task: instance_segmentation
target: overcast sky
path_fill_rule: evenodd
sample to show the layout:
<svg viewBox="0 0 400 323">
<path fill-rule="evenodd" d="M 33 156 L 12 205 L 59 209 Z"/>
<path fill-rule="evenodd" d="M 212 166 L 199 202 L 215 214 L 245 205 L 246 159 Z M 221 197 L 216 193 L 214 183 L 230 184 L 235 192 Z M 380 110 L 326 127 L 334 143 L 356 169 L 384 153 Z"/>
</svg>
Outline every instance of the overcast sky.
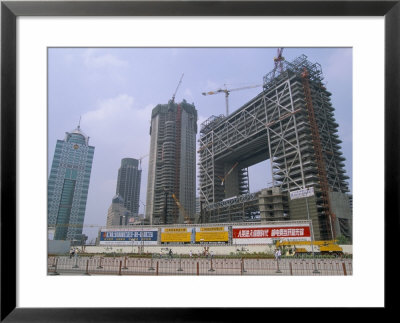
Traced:
<svg viewBox="0 0 400 323">
<path fill-rule="evenodd" d="M 263 76 L 273 69 L 277 48 L 49 48 L 48 56 L 48 172 L 50 169 L 57 139 L 64 139 L 65 132 L 75 129 L 81 117 L 81 130 L 90 137 L 89 142 L 95 149 L 83 232 L 89 236 L 89 241 L 96 237 L 99 226 L 105 226 L 108 208 L 115 193 L 118 170 L 122 158 L 130 157 L 138 159 L 148 154 L 150 141 L 149 129 L 152 109 L 158 104 L 166 104 L 173 95 L 183 74 L 182 82 L 174 100 L 179 103 L 184 99 L 196 107 L 199 116 L 198 125 L 212 115 L 225 114 L 225 95 L 221 94 L 203 96 L 202 92 L 216 90 L 225 86 L 229 89 L 262 84 Z M 345 168 L 350 179 L 349 184 L 352 192 L 352 50 L 348 48 L 284 48 L 283 56 L 290 61 L 304 53 L 310 61 L 321 63 L 327 89 L 331 92 L 336 121 L 339 125 L 339 137 L 342 141 L 342 151 L 346 159 Z M 250 168 L 250 191 L 256 191 L 270 184 L 270 165 L 264 162 Z M 229 97 L 230 114 L 261 92 L 262 87 L 233 91 Z M 139 212 L 143 214 L 146 197 L 148 156 L 142 159 L 141 203 Z"/>
</svg>

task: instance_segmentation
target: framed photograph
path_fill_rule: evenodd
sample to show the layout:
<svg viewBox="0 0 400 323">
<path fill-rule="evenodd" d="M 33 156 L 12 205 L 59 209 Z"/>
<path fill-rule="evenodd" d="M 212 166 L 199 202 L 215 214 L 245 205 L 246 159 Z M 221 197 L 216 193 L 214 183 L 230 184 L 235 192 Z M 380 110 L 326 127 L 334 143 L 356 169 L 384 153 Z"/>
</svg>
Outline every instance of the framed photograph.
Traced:
<svg viewBox="0 0 400 323">
<path fill-rule="evenodd" d="M 389 264 L 393 251 L 390 247 L 398 233 L 398 144 L 400 9 L 399 1 L 265 1 L 1 1 L 1 185 L 1 320 L 7 322 L 41 321 L 64 322 L 98 321 L 103 322 L 235 321 L 239 312 L 258 313 L 268 309 L 307 308 L 392 308 L 390 294 L 393 264 Z M 129 114 L 129 108 L 138 97 L 126 95 L 103 96 L 96 107 L 83 109 L 87 114 L 75 116 L 77 109 L 72 104 L 91 105 L 82 97 L 97 94 L 82 86 L 82 94 L 73 89 L 85 80 L 102 93 L 108 93 L 108 88 L 100 88 L 95 68 L 118 67 L 124 74 L 110 75 L 109 84 L 129 93 L 129 80 L 126 73 L 137 73 L 146 84 L 150 97 L 162 102 L 152 92 L 163 87 L 159 73 L 177 72 L 176 82 L 166 81 L 174 101 L 185 71 L 162 70 L 163 60 L 171 68 L 179 69 L 167 60 L 168 54 L 175 55 L 176 62 L 184 62 L 183 52 L 195 58 L 186 64 L 199 63 L 198 70 L 217 69 L 215 61 L 204 59 L 205 53 L 197 50 L 207 49 L 209 54 L 218 47 L 232 64 L 237 64 L 233 57 L 241 50 L 252 49 L 255 58 L 257 48 L 280 49 L 313 55 L 313 49 L 331 51 L 340 48 L 341 55 L 326 55 L 326 61 L 337 68 L 328 71 L 342 79 L 343 90 L 338 97 L 350 93 L 352 111 L 349 115 L 352 164 L 351 176 L 353 196 L 353 259 L 351 276 L 339 277 L 330 274 L 319 277 L 231 276 L 100 276 L 48 275 L 47 241 L 49 234 L 47 224 L 47 186 L 56 137 L 77 126 L 78 130 L 94 118 L 106 124 L 114 121 L 127 128 L 132 120 L 141 122 L 138 131 L 147 127 L 147 118 Z M 73 114 L 76 123 L 65 129 L 61 122 L 55 125 L 50 104 L 62 106 L 63 115 L 57 110 L 58 118 L 67 120 Z M 211 91 L 222 85 L 204 81 L 197 83 L 196 91 Z M 93 74 L 77 73 L 78 78 L 68 79 L 71 69 L 79 70 L 79 64 L 86 64 Z M 116 121 L 107 116 L 108 109 L 117 100 L 121 117 Z M 125 55 L 140 58 L 144 63 L 129 70 Z M 271 70 L 274 63 L 255 60 L 264 76 Z M 168 49 L 150 69 L 146 64 L 152 54 Z M 218 237 L 242 238 L 227 227 Z M 242 75 L 252 68 L 251 63 L 235 66 Z M 108 147 L 99 158 L 106 161 L 112 153 L 113 142 Z M 191 98 L 191 90 L 182 86 L 181 91 Z M 137 154 L 141 162 L 146 156 L 146 149 Z M 316 295 L 330 295 L 323 299 L 311 301 Z M 230 173 L 236 168 L 234 163 L 224 171 Z M 102 130 L 91 127 L 89 136 Z M 279 54 L 278 50 L 274 68 L 279 68 Z M 315 193 L 296 191 L 293 196 Z M 205 134 L 199 145 L 207 145 Z M 151 114 L 154 105 L 143 111 Z M 140 248 L 132 242 L 127 248 Z M 236 89 L 252 88 L 241 84 Z M 76 142 L 74 149 L 78 151 L 81 143 Z M 94 182 L 101 190 L 103 182 Z M 187 234 L 197 235 L 196 228 Z M 220 105 L 225 107 L 222 93 Z M 243 60 L 250 60 L 243 51 Z M 229 108 L 226 94 L 226 115 Z M 55 229 L 52 234 L 63 235 Z"/>
</svg>

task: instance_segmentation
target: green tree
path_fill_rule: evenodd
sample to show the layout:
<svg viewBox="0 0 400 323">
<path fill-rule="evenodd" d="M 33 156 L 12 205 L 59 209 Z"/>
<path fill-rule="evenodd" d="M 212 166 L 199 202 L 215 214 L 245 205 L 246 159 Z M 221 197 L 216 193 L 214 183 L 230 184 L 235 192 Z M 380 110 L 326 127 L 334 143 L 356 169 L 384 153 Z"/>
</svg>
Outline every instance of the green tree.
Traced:
<svg viewBox="0 0 400 323">
<path fill-rule="evenodd" d="M 340 235 L 336 237 L 337 243 L 337 244 L 348 245 L 346 244 L 351 244 L 351 242 L 348 238 L 343 235 Z"/>
</svg>

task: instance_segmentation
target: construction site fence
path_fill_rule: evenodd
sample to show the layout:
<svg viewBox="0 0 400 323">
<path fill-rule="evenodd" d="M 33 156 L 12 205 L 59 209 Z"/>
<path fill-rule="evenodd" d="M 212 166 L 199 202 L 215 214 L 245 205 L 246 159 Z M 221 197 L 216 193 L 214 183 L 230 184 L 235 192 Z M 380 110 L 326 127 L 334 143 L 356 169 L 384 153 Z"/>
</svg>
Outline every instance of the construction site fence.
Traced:
<svg viewBox="0 0 400 323">
<path fill-rule="evenodd" d="M 199 276 L 212 275 L 276 275 L 299 276 L 343 276 L 352 275 L 352 259 L 325 259 L 307 258 L 303 259 L 283 258 L 279 260 L 274 259 L 254 258 L 216 258 L 212 257 L 204 258 L 159 257 L 141 258 L 117 257 L 113 258 L 109 257 L 85 257 L 75 256 L 73 257 L 64 256 L 60 257 L 49 257 L 48 260 L 47 270 L 49 275 L 127 275 L 150 275 L 154 276 L 171 275 L 195 275 Z"/>
<path fill-rule="evenodd" d="M 119 252 L 95 253 L 80 252 L 79 255 L 81 257 L 92 257 L 113 258 L 117 257 L 140 258 L 169 258 L 168 253 L 151 253 L 145 252 L 141 253 Z M 251 253 L 244 251 L 237 250 L 239 251 L 229 253 L 231 254 L 213 256 L 219 259 L 221 258 L 228 259 L 242 258 L 247 259 L 273 259 L 275 258 L 274 254 L 270 253 L 256 252 Z M 344 254 L 340 255 L 334 254 L 325 254 L 315 253 L 313 256 L 311 253 L 307 253 L 303 255 L 291 255 L 293 256 L 282 255 L 280 259 L 296 259 L 301 258 L 302 260 L 311 259 L 319 259 L 323 260 L 330 259 L 352 259 L 354 255 L 350 254 Z M 207 258 L 210 256 L 203 252 L 200 255 L 195 253 L 194 253 L 192 257 L 186 254 L 173 254 L 172 257 L 186 259 L 184 258 L 196 259 Z M 53 258 L 58 257 L 68 256 L 68 252 L 63 254 L 48 254 L 48 258 L 49 257 Z"/>
</svg>

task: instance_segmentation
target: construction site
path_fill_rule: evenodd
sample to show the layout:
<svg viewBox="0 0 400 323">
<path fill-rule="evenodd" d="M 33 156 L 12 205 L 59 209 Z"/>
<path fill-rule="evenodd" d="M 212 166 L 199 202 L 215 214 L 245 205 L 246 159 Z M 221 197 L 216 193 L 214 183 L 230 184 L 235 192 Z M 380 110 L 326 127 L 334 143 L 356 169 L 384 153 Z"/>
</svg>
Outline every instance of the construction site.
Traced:
<svg viewBox="0 0 400 323">
<path fill-rule="evenodd" d="M 275 60 L 275 68 L 263 77 L 263 90 L 255 97 L 232 113 L 228 114 L 228 101 L 226 115 L 212 116 L 201 124 L 199 144 L 199 192 L 201 209 L 199 223 L 244 222 L 257 222 L 311 220 L 315 239 L 320 240 L 334 239 L 340 235 L 352 240 L 352 213 L 348 185 L 344 167 L 344 158 L 341 151 L 338 129 L 331 100 L 331 93 L 325 88 L 322 69 L 319 63 L 310 62 L 306 56 L 302 55 L 290 62 L 283 59 L 281 48 Z M 272 184 L 257 192 L 250 192 L 248 168 L 263 161 L 269 161 Z"/>
<path fill-rule="evenodd" d="M 198 113 L 194 105 L 184 100 L 175 103 L 175 96 L 182 82 L 183 73 L 172 97 L 167 104 L 158 104 L 152 109 L 149 153 L 137 159 L 127 158 L 122 159 L 118 177 L 117 191 L 108 214 L 107 227 L 95 225 L 99 232 L 95 242 L 87 245 L 83 238 L 75 244 L 67 240 L 48 240 L 48 273 L 54 275 L 63 274 L 190 275 L 270 275 L 275 274 L 298 275 L 352 275 L 352 202 L 339 135 L 330 93 L 326 87 L 321 65 L 317 62 L 312 62 L 303 54 L 289 62 L 282 57 L 283 49 L 279 47 L 273 70 L 263 76 L 261 85 L 222 89 L 201 93 L 205 95 L 225 94 L 226 115 L 211 115 L 198 127 Z M 125 186 L 140 188 L 141 161 L 149 156 L 146 201 L 144 218 L 138 215 L 139 193 L 129 195 Z M 229 92 L 261 87 L 261 91 L 246 103 L 229 111 Z M 251 168 L 261 163 L 269 165 L 268 172 L 258 172 L 257 179 L 262 186 L 252 191 Z M 130 201 L 131 213 L 138 216 L 133 220 L 128 222 L 125 201 Z M 196 139 L 198 159 L 196 166 Z"/>
<path fill-rule="evenodd" d="M 352 197 L 349 190 L 339 135 L 330 93 L 324 85 L 324 78 L 320 64 L 309 60 L 304 54 L 291 61 L 285 60 L 282 55 L 283 49 L 279 47 L 273 70 L 266 74 L 261 85 L 207 92 L 202 95 L 225 94 L 226 115 L 211 116 L 200 125 L 200 135 L 198 141 L 198 195 L 196 207 L 196 157 L 197 111 L 194 105 L 184 101 L 175 103 L 175 96 L 182 81 L 183 73 L 171 100 L 166 104 L 158 104 L 152 111 L 150 132 L 151 138 L 150 146 L 145 218 L 141 224 L 153 230 L 151 243 L 159 244 L 166 243 L 160 237 L 170 231 L 177 234 L 167 243 L 178 244 L 190 243 L 189 233 L 199 225 L 211 225 L 211 231 L 222 228 L 224 239 L 204 239 L 206 243 L 222 242 L 230 246 L 232 237 L 231 227 L 239 224 L 253 226 L 262 225 L 264 230 L 269 225 L 295 225 L 299 221 L 310 223 L 311 238 L 322 241 L 335 240 L 340 237 L 352 242 Z M 229 113 L 229 92 L 262 86 L 262 91 L 245 104 Z M 262 162 L 269 164 L 269 173 L 257 175 L 265 186 L 257 191 L 251 191 L 249 168 Z M 125 231 L 140 231 L 144 227 L 134 228 L 133 224 L 123 227 L 109 227 L 125 238 L 113 240 L 112 244 L 131 244 L 131 238 Z"/>
<path fill-rule="evenodd" d="M 279 47 L 274 69 L 263 77 L 262 91 L 245 104 L 229 113 L 229 92 L 257 86 L 220 90 L 204 93 L 202 95 L 225 94 L 226 104 L 226 115 L 211 116 L 201 124 L 198 142 L 198 206 L 196 211 L 196 151 L 197 111 L 194 105 L 184 101 L 176 104 L 175 96 L 182 81 L 182 76 L 171 100 L 166 104 L 159 104 L 153 109 L 150 130 L 151 140 L 150 144 L 145 221 L 123 226 L 109 226 L 109 234 L 100 227 L 97 245 L 103 235 L 111 235 L 103 243 L 123 246 L 137 243 L 147 245 L 180 244 L 216 244 L 228 246 L 234 244 L 272 244 L 277 239 L 294 240 L 285 235 L 276 235 L 275 239 L 265 240 L 252 239 L 238 240 L 233 239 L 233 228 L 241 225 L 248 232 L 266 232 L 275 226 L 285 227 L 296 227 L 301 220 L 309 222 L 310 234 L 307 239 L 314 239 L 318 241 L 334 241 L 340 237 L 352 242 L 352 200 L 344 168 L 345 159 L 341 151 L 338 129 L 331 100 L 331 93 L 326 89 L 321 66 L 302 55 L 289 62 L 284 59 Z M 266 186 L 256 191 L 251 191 L 249 168 L 262 162 L 269 164 L 269 174 L 257 175 Z M 194 240 L 195 232 L 209 232 L 206 238 Z M 142 236 L 144 227 L 149 237 Z"/>
</svg>

